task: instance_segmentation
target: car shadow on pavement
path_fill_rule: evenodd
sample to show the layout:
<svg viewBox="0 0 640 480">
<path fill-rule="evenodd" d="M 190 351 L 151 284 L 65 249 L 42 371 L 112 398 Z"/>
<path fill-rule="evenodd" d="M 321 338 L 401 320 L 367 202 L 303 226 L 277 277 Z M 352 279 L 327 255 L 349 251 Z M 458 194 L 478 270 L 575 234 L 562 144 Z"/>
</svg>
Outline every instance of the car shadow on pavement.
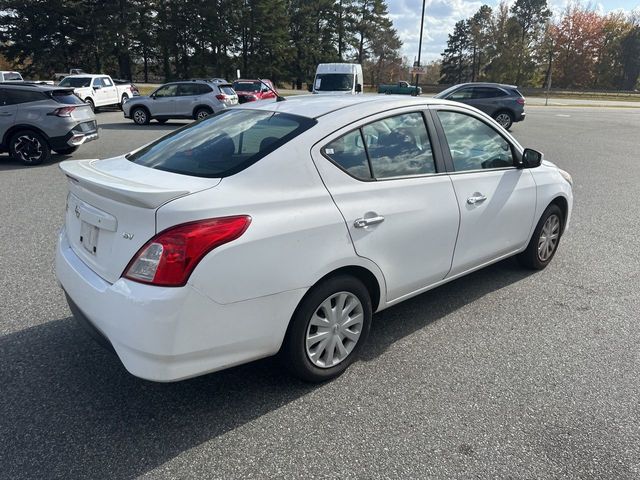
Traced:
<svg viewBox="0 0 640 480">
<path fill-rule="evenodd" d="M 137 130 L 144 131 L 148 130 L 167 131 L 171 131 L 177 128 L 185 126 L 193 122 L 191 121 L 169 121 L 163 124 L 158 123 L 152 120 L 151 124 L 145 125 L 138 125 L 132 122 L 128 122 L 102 123 L 99 122 L 99 129 L 128 131 Z"/>
<path fill-rule="evenodd" d="M 266 359 L 224 371 L 177 383 L 161 384 L 141 380 L 127 373 L 117 358 L 96 345 L 71 318 L 65 318 L 0 337 L 0 436 L 3 440 L 0 456 L 3 478 L 132 478 L 150 471 L 186 451 L 277 409 L 320 387 L 300 382 L 283 373 L 275 358 Z M 371 335 L 362 355 L 365 362 L 378 357 L 392 344 L 484 295 L 525 278 L 529 273 L 518 268 L 510 260 L 495 265 L 376 315 Z"/>
<path fill-rule="evenodd" d="M 64 155 L 53 153 L 48 161 L 38 165 L 26 165 L 19 160 L 7 155 L 0 155 L 0 171 L 20 170 L 25 169 L 35 169 L 39 168 L 50 167 L 51 165 L 59 163 L 65 160 L 72 159 L 72 155 Z"/>
</svg>

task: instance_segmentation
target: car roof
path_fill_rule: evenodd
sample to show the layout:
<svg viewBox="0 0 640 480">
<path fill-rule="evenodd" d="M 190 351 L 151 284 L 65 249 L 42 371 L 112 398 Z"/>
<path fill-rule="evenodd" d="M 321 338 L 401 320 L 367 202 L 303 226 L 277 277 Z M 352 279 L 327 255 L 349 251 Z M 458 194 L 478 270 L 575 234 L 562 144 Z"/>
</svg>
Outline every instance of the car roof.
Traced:
<svg viewBox="0 0 640 480">
<path fill-rule="evenodd" d="M 474 86 L 497 87 L 513 89 L 519 88 L 515 85 L 506 84 L 489 82 L 466 82 L 468 83 L 464 83 L 456 85 L 454 86 L 459 87 Z"/>
<path fill-rule="evenodd" d="M 354 109 L 365 106 L 382 110 L 415 105 L 435 105 L 448 104 L 460 106 L 460 103 L 428 97 L 409 97 L 398 95 L 311 95 L 299 95 L 286 97 L 286 101 L 267 100 L 246 103 L 233 108 L 271 111 L 281 113 L 287 113 L 310 118 L 317 118 L 339 110 Z"/>
<path fill-rule="evenodd" d="M 104 74 L 93 74 L 85 73 L 82 73 L 78 74 L 71 74 L 66 76 L 65 78 L 87 77 L 91 78 L 102 77 L 107 77 L 110 75 Z"/>
<path fill-rule="evenodd" d="M 69 91 L 73 89 L 69 87 L 61 87 L 53 85 L 43 84 L 32 82 L 0 82 L 0 87 L 10 87 L 13 89 L 17 88 L 21 88 L 30 90 L 43 91 Z"/>
</svg>

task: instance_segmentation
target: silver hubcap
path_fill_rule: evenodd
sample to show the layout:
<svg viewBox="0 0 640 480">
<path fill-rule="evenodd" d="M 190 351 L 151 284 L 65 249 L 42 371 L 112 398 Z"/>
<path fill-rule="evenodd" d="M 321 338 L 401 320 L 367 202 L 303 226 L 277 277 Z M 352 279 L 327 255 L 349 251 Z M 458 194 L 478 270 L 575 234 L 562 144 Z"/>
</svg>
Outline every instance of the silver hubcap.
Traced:
<svg viewBox="0 0 640 480">
<path fill-rule="evenodd" d="M 21 135 L 16 141 L 13 148 L 22 161 L 27 162 L 31 162 L 39 160 L 44 155 L 43 146 L 38 139 L 29 135 Z"/>
<path fill-rule="evenodd" d="M 559 237 L 560 220 L 558 216 L 554 214 L 549 217 L 544 224 L 541 232 L 538 244 L 538 257 L 543 262 L 547 261 L 553 253 L 557 245 Z"/>
<path fill-rule="evenodd" d="M 504 114 L 497 115 L 496 120 L 501 126 L 506 127 L 510 125 L 511 121 L 510 122 L 510 117 L 506 114 L 502 113 Z"/>
<path fill-rule="evenodd" d="M 198 119 L 202 119 L 208 117 L 209 115 L 210 114 L 206 111 L 200 111 L 199 113 L 198 111 L 197 117 Z"/>
<path fill-rule="evenodd" d="M 134 119 L 136 122 L 137 123 L 142 123 L 146 122 L 146 119 L 147 117 L 145 112 L 141 110 L 136 110 L 134 113 Z"/>
<path fill-rule="evenodd" d="M 306 352 L 309 359 L 315 366 L 322 368 L 329 368 L 337 365 L 346 359 L 354 349 L 361 335 L 364 318 L 364 312 L 360 300 L 350 292 L 338 292 L 325 299 L 315 311 L 310 320 L 306 336 Z"/>
</svg>

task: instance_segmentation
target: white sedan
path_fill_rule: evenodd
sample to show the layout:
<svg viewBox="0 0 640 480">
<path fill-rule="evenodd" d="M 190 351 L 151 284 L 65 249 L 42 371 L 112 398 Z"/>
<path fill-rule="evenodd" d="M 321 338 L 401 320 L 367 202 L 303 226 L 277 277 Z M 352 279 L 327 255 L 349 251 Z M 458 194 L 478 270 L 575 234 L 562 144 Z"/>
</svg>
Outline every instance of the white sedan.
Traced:
<svg viewBox="0 0 640 480">
<path fill-rule="evenodd" d="M 571 175 L 542 159 L 540 153 L 523 147 L 491 118 L 471 107 L 442 100 L 385 96 L 336 97 L 306 96 L 275 102 L 260 102 L 229 110 L 185 127 L 124 156 L 102 160 L 64 161 L 60 167 L 69 180 L 65 225 L 58 238 L 56 273 L 75 316 L 117 353 L 128 372 L 151 381 L 176 381 L 279 353 L 287 367 L 304 379 L 317 382 L 337 376 L 353 362 L 365 342 L 374 313 L 514 254 L 528 268 L 542 269 L 551 261 L 569 222 L 572 206 Z"/>
</svg>

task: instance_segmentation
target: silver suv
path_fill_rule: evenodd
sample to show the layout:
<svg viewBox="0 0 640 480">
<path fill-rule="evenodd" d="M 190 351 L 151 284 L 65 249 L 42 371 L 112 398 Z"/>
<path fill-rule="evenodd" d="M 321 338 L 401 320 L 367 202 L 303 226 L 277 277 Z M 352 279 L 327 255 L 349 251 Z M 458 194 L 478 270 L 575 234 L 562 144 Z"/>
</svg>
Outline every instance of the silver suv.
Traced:
<svg viewBox="0 0 640 480">
<path fill-rule="evenodd" d="M 123 105 L 124 118 L 131 118 L 136 124 L 147 125 L 152 118 L 163 124 L 169 119 L 201 119 L 225 109 L 238 104 L 238 97 L 230 84 L 215 83 L 203 80 L 194 80 L 190 81 L 172 82 L 161 86 L 148 96 L 138 96 L 126 101 Z"/>
<path fill-rule="evenodd" d="M 95 116 L 90 107 L 75 96 L 72 89 L 38 85 L 39 84 L 23 83 L 0 83 L 0 152 L 9 152 L 11 156 L 28 165 L 35 165 L 50 160 L 52 150 L 59 154 L 68 155 L 75 151 L 81 144 L 99 138 Z"/>
</svg>

